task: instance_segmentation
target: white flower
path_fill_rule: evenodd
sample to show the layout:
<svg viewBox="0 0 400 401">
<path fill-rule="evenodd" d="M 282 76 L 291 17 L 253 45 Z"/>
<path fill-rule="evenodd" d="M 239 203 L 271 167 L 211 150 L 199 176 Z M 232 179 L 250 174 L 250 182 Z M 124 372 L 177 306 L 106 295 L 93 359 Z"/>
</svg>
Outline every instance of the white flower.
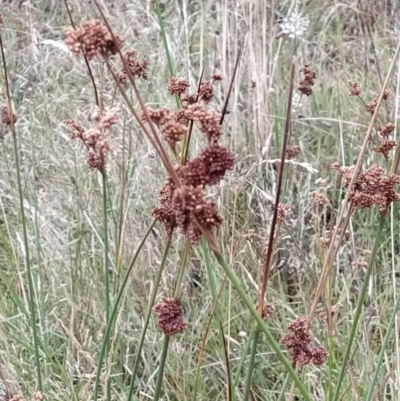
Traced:
<svg viewBox="0 0 400 401">
<path fill-rule="evenodd" d="M 308 16 L 304 16 L 299 13 L 293 13 L 287 17 L 282 19 L 279 23 L 280 31 L 276 37 L 279 38 L 285 35 L 292 39 L 300 36 L 307 31 L 310 22 Z"/>
</svg>

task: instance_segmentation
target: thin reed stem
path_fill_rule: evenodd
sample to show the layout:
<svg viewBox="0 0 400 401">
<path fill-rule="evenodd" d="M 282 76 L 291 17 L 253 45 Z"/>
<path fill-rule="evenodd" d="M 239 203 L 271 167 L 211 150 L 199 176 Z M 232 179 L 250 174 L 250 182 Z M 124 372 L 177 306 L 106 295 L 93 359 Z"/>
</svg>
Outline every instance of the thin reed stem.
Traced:
<svg viewBox="0 0 400 401">
<path fill-rule="evenodd" d="M 381 345 L 380 353 L 379 353 L 377 362 L 376 362 L 374 374 L 368 390 L 367 396 L 365 401 L 371 401 L 373 397 L 373 392 L 379 373 L 383 360 L 389 338 L 391 336 L 395 322 L 396 316 L 399 310 L 400 306 L 400 293 L 397 297 L 396 302 L 393 308 L 390 319 L 384 339 Z"/>
<path fill-rule="evenodd" d="M 160 364 L 157 376 L 156 386 L 155 390 L 155 394 L 152 401 L 158 401 L 159 397 L 160 397 L 163 380 L 164 374 L 164 370 L 166 361 L 168 354 L 168 350 L 169 340 L 170 336 L 164 334 L 164 342 L 163 349 L 160 360 Z M 187 239 L 185 246 L 183 255 L 174 292 L 174 297 L 178 297 L 179 295 L 184 272 L 187 266 L 190 249 L 191 246 L 189 241 Z"/>
<path fill-rule="evenodd" d="M 108 222 L 107 189 L 107 176 L 105 170 L 102 173 L 102 182 L 103 190 L 102 194 L 103 210 L 103 220 L 104 242 L 104 266 L 105 298 L 106 306 L 105 304 L 106 325 L 108 324 L 110 316 L 110 304 L 109 281 L 109 262 L 108 247 L 109 249 L 108 242 Z"/>
<path fill-rule="evenodd" d="M 164 338 L 163 348 L 160 360 L 160 363 L 157 378 L 154 397 L 153 396 L 153 401 L 158 401 L 160 397 L 163 381 L 164 372 L 165 364 L 167 359 L 169 344 L 170 336 L 165 335 Z"/>
<path fill-rule="evenodd" d="M 257 345 L 260 332 L 260 331 L 256 323 L 252 331 L 251 338 L 252 343 L 251 344 L 251 348 L 249 365 L 246 377 L 244 394 L 243 399 L 244 401 L 248 401 L 249 400 L 252 381 L 253 372 L 255 367 L 255 360 L 257 349 Z"/>
<path fill-rule="evenodd" d="M 23 232 L 23 239 L 27 272 L 29 295 L 29 306 L 31 318 L 31 324 L 33 336 L 36 370 L 39 391 L 43 392 L 43 387 L 41 369 L 41 362 L 39 352 L 39 339 L 36 322 L 35 288 L 33 280 L 27 231 L 27 224 L 26 220 L 23 195 L 21 177 L 19 156 L 18 141 L 14 123 L 12 103 L 8 77 L 8 73 L 4 51 L 3 38 L 0 29 L 0 46 L 4 76 L 5 86 L 5 95 L 7 102 L 7 106 L 13 141 L 13 147 L 17 179 L 18 193 Z"/>
<path fill-rule="evenodd" d="M 127 401 L 131 401 L 133 395 L 135 383 L 136 376 L 140 361 L 141 353 L 145 340 L 147 331 L 151 316 L 154 303 L 156 298 L 163 272 L 165 267 L 171 244 L 170 239 L 166 244 L 164 251 L 163 258 L 160 267 L 154 280 L 152 293 L 150 299 L 146 316 L 139 343 L 136 352 L 135 360 L 131 375 L 131 381 Z"/>
<path fill-rule="evenodd" d="M 282 363 L 292 379 L 295 383 L 305 401 L 311 401 L 309 393 L 297 375 L 290 362 L 286 357 L 274 337 L 254 306 L 241 284 L 239 279 L 228 265 L 220 252 L 210 247 L 212 250 L 219 264 L 224 271 L 249 311 L 258 324 L 261 330 L 265 335 L 268 343 L 275 352 L 277 357 Z"/>
<path fill-rule="evenodd" d="M 136 261 L 144 245 L 156 222 L 157 221 L 153 220 L 142 239 L 134 255 L 123 280 L 115 301 L 113 308 L 110 315 L 110 318 L 107 324 L 101 349 L 99 357 L 94 389 L 93 401 L 97 401 L 99 388 L 100 378 L 103 360 L 107 356 L 109 340 L 110 340 L 111 331 L 113 327 L 117 313 L 119 304 L 120 302 L 129 278 Z"/>
<path fill-rule="evenodd" d="M 369 284 L 369 280 L 372 272 L 376 257 L 378 249 L 381 244 L 383 227 L 386 220 L 381 219 L 378 227 L 375 233 L 375 239 L 374 244 L 368 265 L 364 278 L 363 284 L 358 300 L 357 305 L 352 324 L 349 337 L 343 359 L 341 363 L 341 369 L 339 375 L 338 380 L 335 387 L 335 392 L 333 398 L 334 401 L 339 401 L 341 398 L 340 393 L 343 380 L 347 369 L 347 365 L 350 355 L 354 339 L 356 333 L 358 328 L 358 324 L 361 316 L 362 308 L 366 297 Z"/>
</svg>

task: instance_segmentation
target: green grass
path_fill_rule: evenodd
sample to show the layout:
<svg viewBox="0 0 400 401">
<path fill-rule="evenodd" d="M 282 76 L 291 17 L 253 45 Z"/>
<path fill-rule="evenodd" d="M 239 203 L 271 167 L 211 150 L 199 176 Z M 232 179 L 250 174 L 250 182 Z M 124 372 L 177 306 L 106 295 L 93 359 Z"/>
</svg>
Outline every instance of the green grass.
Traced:
<svg viewBox="0 0 400 401">
<path fill-rule="evenodd" d="M 288 400 L 292 382 L 270 339 L 279 343 L 291 320 L 309 313 L 323 264 L 323 254 L 313 238 L 324 236 L 328 228 L 311 204 L 309 194 L 316 189 L 315 179 L 325 178 L 334 220 L 345 196 L 330 167 L 333 162 L 355 165 L 370 118 L 360 100 L 348 96 L 348 79 L 361 83 L 363 100 L 370 101 L 379 91 L 392 62 L 398 38 L 395 32 L 400 10 L 396 0 L 381 3 L 365 0 L 359 2 L 315 0 L 296 7 L 311 19 L 308 31 L 295 42 L 287 37 L 276 39 L 278 15 L 283 17 L 296 8 L 295 2 L 225 1 L 159 1 L 159 16 L 151 2 L 104 1 L 107 17 L 114 31 L 124 37 L 124 49 L 134 48 L 149 64 L 148 80 L 137 83 L 146 105 L 176 107 L 176 101 L 166 91 L 170 73 L 189 80 L 194 93 L 203 66 L 205 78 L 218 69 L 225 79 L 216 86 L 211 109 L 222 110 L 238 53 L 242 51 L 225 120 L 223 143 L 237 155 L 235 168 L 213 192 L 225 221 L 216 238 L 219 251 L 214 255 L 206 245 L 191 248 L 179 292 L 188 326 L 184 333 L 170 338 L 162 380 L 158 373 L 165 340 L 152 313 L 148 316 L 153 294 L 172 296 L 185 254 L 185 238 L 176 232 L 167 255 L 163 254 L 168 240 L 161 225 L 156 224 L 142 244 L 152 220 L 151 212 L 166 174 L 160 159 L 127 108 L 106 66 L 98 60 L 91 62 L 99 94 L 107 106 L 118 106 L 122 112 L 118 123 L 110 133 L 112 151 L 107 157 L 107 176 L 105 193 L 101 175 L 87 167 L 84 147 L 71 139 L 62 122 L 75 117 L 87 128 L 95 100 L 84 61 L 49 42 L 62 44 L 70 22 L 62 2 L 43 0 L 30 7 L 13 1 L 4 6 L 2 32 L 13 106 L 19 118 L 16 127 L 20 177 L 18 181 L 13 138 L 4 125 L 5 138 L 0 143 L 0 305 L 1 327 L 0 381 L 11 394 L 22 394 L 27 401 L 42 386 L 45 400 L 93 400 L 98 374 L 97 400 L 127 400 L 131 391 L 133 400 L 152 399 L 158 386 L 161 400 L 226 400 L 228 383 L 234 386 L 232 399 L 243 400 L 250 361 L 248 342 L 255 320 L 248 307 L 256 303 L 262 251 L 268 241 L 277 181 L 273 160 L 279 159 L 282 146 L 292 58 L 296 55 L 295 89 L 301 77 L 297 69 L 307 61 L 318 74 L 312 95 L 294 102 L 290 143 L 301 145 L 302 152 L 286 168 L 282 202 L 292 204 L 293 216 L 280 230 L 265 298 L 276 310 L 259 336 L 250 391 L 254 400 Z M 312 325 L 314 345 L 322 344 L 330 351 L 329 360 L 319 368 L 311 365 L 297 369 L 299 380 L 310 400 L 394 400 L 400 398 L 400 352 L 395 304 L 398 300 L 399 206 L 395 202 L 386 217 L 380 238 L 377 234 L 380 220 L 377 208 L 356 211 L 332 267 L 331 303 L 341 305 L 330 331 L 323 319 L 316 319 Z M 397 120 L 398 64 L 389 82 L 390 99 L 384 102 L 378 116 L 379 126 Z M 365 274 L 352 266 L 364 249 L 372 250 L 377 236 L 379 241 L 365 300 L 359 298 Z M 99 15 L 93 3 L 68 1 L 76 25 Z M 389 166 L 368 147 L 363 167 L 379 162 L 389 171 Z M 195 154 L 204 144 L 203 138 L 194 131 L 189 154 Z M 347 365 L 342 366 L 353 325 L 356 329 Z M 0 75 L 2 106 L 6 106 L 4 71 Z M 200 287 L 193 288 L 192 271 L 199 267 Z M 131 88 L 126 91 L 137 111 L 141 108 Z M 21 213 L 18 183 L 22 185 L 25 218 Z M 251 241 L 242 237 L 251 229 L 256 235 Z M 355 325 L 357 303 L 360 307 L 359 325 Z M 130 391 L 135 360 L 137 373 Z M 161 265 L 163 269 L 159 285 L 156 279 Z M 121 237 L 121 259 L 116 255 Z M 105 244 L 110 258 L 105 266 Z M 342 371 L 343 384 L 336 387 Z M 118 56 L 111 61 L 118 68 Z M 296 387 L 293 393 L 303 399 Z M 317 312 L 325 311 L 321 302 Z"/>
</svg>

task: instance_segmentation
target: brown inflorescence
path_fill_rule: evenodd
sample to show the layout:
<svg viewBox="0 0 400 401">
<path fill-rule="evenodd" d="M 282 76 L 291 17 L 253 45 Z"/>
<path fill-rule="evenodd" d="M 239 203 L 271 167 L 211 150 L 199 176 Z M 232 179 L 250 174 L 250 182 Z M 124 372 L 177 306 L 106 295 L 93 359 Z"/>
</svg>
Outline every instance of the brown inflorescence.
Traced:
<svg viewBox="0 0 400 401">
<path fill-rule="evenodd" d="M 76 138 L 83 140 L 83 134 L 85 131 L 85 130 L 77 121 L 69 119 L 71 120 L 65 120 L 64 124 L 72 131 L 70 136 L 72 140 L 73 139 L 78 139 Z"/>
<path fill-rule="evenodd" d="M 82 51 L 85 56 L 90 60 L 97 55 L 106 56 L 110 55 L 115 55 L 122 46 L 122 39 L 117 35 L 112 36 L 106 26 L 104 26 L 100 20 L 90 20 L 92 21 L 85 22 L 81 28 L 74 29 L 70 27 L 65 42 L 71 52 L 77 55 Z"/>
<path fill-rule="evenodd" d="M 310 197 L 313 203 L 319 205 L 327 205 L 329 204 L 329 200 L 326 195 L 320 192 L 317 192 L 315 191 L 310 193 Z"/>
<path fill-rule="evenodd" d="M 264 321 L 266 321 L 270 319 L 274 313 L 275 311 L 275 309 L 273 305 L 269 303 L 264 303 L 263 306 L 262 310 L 262 314 L 261 316 Z M 254 307 L 257 309 L 258 309 L 258 304 Z"/>
<path fill-rule="evenodd" d="M 277 222 L 280 224 L 287 220 L 288 218 L 292 213 L 291 206 L 288 204 L 283 204 L 279 203 L 277 207 L 278 208 L 277 213 Z"/>
<path fill-rule="evenodd" d="M 315 72 L 310 69 L 310 64 L 305 64 L 299 71 L 303 74 L 303 78 L 298 89 L 303 94 L 309 97 L 312 93 L 312 88 L 315 82 L 316 76 Z"/>
<path fill-rule="evenodd" d="M 323 364 L 326 358 L 327 353 L 323 346 L 311 347 L 312 338 L 310 332 L 310 325 L 306 317 L 299 317 L 291 322 L 288 326 L 289 333 L 285 334 L 282 338 L 281 343 L 285 345 L 290 354 L 292 363 L 302 366 L 313 364 L 319 366 Z"/>
<path fill-rule="evenodd" d="M 300 151 L 300 146 L 296 145 L 292 146 L 287 146 L 286 153 L 286 158 L 288 159 L 292 159 L 296 157 Z"/>
<path fill-rule="evenodd" d="M 168 91 L 170 95 L 182 95 L 189 88 L 189 84 L 188 80 L 182 79 L 178 79 L 173 77 L 169 79 L 168 87 Z"/>
<path fill-rule="evenodd" d="M 104 154 L 112 149 L 105 131 L 117 123 L 119 113 L 117 109 L 106 110 L 96 107 L 90 119 L 94 122 L 94 127 L 90 129 L 86 130 L 75 120 L 68 120 L 63 123 L 72 131 L 71 136 L 72 139 L 80 139 L 86 146 L 88 151 L 87 158 L 87 162 L 90 168 L 98 170 L 103 173 L 104 171 Z"/>
<path fill-rule="evenodd" d="M 17 122 L 17 115 L 13 114 L 12 115 L 12 121 L 11 121 L 9 112 L 7 107 L 3 107 L 1 110 L 0 117 L 2 123 L 6 125 L 11 126 L 11 123 L 14 124 Z"/>
<path fill-rule="evenodd" d="M 214 95 L 213 91 L 213 87 L 210 81 L 204 81 L 200 83 L 199 92 L 199 98 L 205 102 L 206 103 L 208 103 L 213 99 Z"/>
<path fill-rule="evenodd" d="M 370 114 L 374 114 L 377 106 L 377 99 L 373 99 L 373 100 L 367 103 L 365 107 L 366 107 L 366 109 Z"/>
<path fill-rule="evenodd" d="M 147 107 L 142 114 L 142 118 L 145 122 L 149 119 L 157 125 L 174 151 L 176 143 L 181 140 L 188 129 L 189 122 L 199 125 L 200 132 L 204 133 L 208 139 L 208 143 L 197 156 L 189 160 L 184 159 L 181 165 L 175 168 L 176 177 L 180 182 L 174 182 L 170 176 L 159 193 L 159 206 L 153 209 L 153 216 L 164 225 L 168 236 L 171 236 L 175 227 L 179 227 L 180 230 L 192 244 L 197 244 L 203 231 L 211 231 L 222 224 L 223 219 L 218 212 L 216 204 L 213 200 L 206 199 L 205 187 L 218 184 L 223 178 L 228 170 L 232 170 L 234 166 L 235 156 L 226 148 L 220 145 L 218 141 L 222 134 L 220 122 L 221 114 L 207 109 L 206 104 L 213 99 L 212 83 L 223 78 L 218 74 L 213 74 L 210 81 L 203 81 L 200 85 L 198 95 L 184 95 L 189 86 L 188 81 L 175 78 L 170 79 L 168 87 L 169 94 L 180 96 L 182 108 L 175 113 L 167 108 L 154 109 Z"/>
<path fill-rule="evenodd" d="M 385 212 L 387 209 L 390 203 L 400 200 L 400 195 L 396 193 L 395 186 L 400 183 L 400 176 L 396 174 L 383 175 L 384 171 L 382 167 L 376 164 L 374 164 L 365 171 L 360 173 L 352 189 L 350 196 L 353 208 L 367 208 L 376 205 L 378 206 L 381 212 Z M 344 186 L 347 190 L 353 177 L 354 167 L 342 167 L 337 163 L 331 166 L 335 170 L 337 170 L 344 180 Z"/>
<path fill-rule="evenodd" d="M 155 219 L 162 223 L 165 229 L 168 236 L 171 237 L 174 229 L 176 226 L 175 212 L 172 203 L 173 194 L 176 188 L 170 176 L 164 183 L 159 192 L 159 206 L 158 206 L 152 210 L 152 214 Z"/>
<path fill-rule="evenodd" d="M 198 225 L 209 231 L 221 225 L 223 221 L 222 217 L 219 215 L 216 204 L 213 200 L 205 200 L 203 186 L 200 185 L 195 187 L 190 185 L 183 185 L 175 190 L 172 200 L 172 204 L 174 211 L 177 225 L 185 236 L 189 239 L 192 244 L 198 244 L 202 233 Z"/>
<path fill-rule="evenodd" d="M 128 79 L 128 71 L 131 77 L 136 77 L 141 78 L 146 80 L 148 76 L 147 73 L 147 69 L 148 65 L 146 60 L 139 61 L 136 57 L 137 55 L 137 51 L 132 49 L 125 52 L 123 59 L 123 66 L 121 70 L 115 73 L 119 82 L 122 83 L 126 83 Z"/>
<path fill-rule="evenodd" d="M 176 298 L 171 298 L 163 297 L 160 301 L 154 308 L 154 312 L 158 318 L 158 326 L 161 332 L 168 336 L 174 335 L 183 332 L 187 326 L 183 319 L 183 310 L 180 299 Z"/>
<path fill-rule="evenodd" d="M 351 80 L 350 82 L 349 80 L 349 87 L 350 85 L 349 94 L 351 96 L 359 96 L 361 92 L 361 88 L 357 82 Z"/>
</svg>

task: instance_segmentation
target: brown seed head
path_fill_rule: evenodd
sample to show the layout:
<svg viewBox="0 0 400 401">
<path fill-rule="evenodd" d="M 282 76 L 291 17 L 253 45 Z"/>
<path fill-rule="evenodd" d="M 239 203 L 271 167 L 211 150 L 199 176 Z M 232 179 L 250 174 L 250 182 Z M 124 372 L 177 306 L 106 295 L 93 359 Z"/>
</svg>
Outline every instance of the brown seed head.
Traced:
<svg viewBox="0 0 400 401">
<path fill-rule="evenodd" d="M 219 73 L 219 72 L 215 72 L 211 75 L 211 79 L 214 81 L 221 81 L 223 79 L 222 74 Z"/>
<path fill-rule="evenodd" d="M 204 81 L 200 83 L 199 92 L 199 98 L 205 102 L 206 103 L 210 102 L 213 98 L 214 97 L 212 84 L 211 83 L 210 81 Z"/>
<path fill-rule="evenodd" d="M 115 35 L 115 41 L 105 25 L 104 26 L 100 20 L 90 20 L 92 21 L 85 22 L 81 28 L 76 29 L 70 28 L 67 34 L 65 42 L 72 53 L 79 55 L 81 51 L 89 60 L 98 54 L 104 56 L 115 55 L 122 46 L 122 39 L 117 35 Z"/>
<path fill-rule="evenodd" d="M 292 213 L 291 206 L 288 204 L 280 204 L 282 203 L 278 204 L 277 218 L 277 222 L 280 224 L 287 220 L 288 218 Z"/>
<path fill-rule="evenodd" d="M 303 94 L 309 97 L 312 93 L 312 88 L 315 82 L 316 76 L 315 72 L 310 69 L 310 64 L 305 64 L 299 71 L 303 74 L 303 78 L 298 89 Z"/>
<path fill-rule="evenodd" d="M 63 123 L 72 131 L 71 135 L 71 139 L 75 139 L 78 138 L 82 140 L 83 140 L 83 134 L 85 131 L 85 130 L 77 121 L 70 119 L 71 120 L 67 120 Z"/>
<path fill-rule="evenodd" d="M 152 210 L 152 214 L 155 219 L 162 223 L 165 229 L 168 236 L 171 237 L 174 229 L 176 225 L 175 213 L 173 208 L 172 203 L 173 194 L 175 190 L 175 184 L 170 176 L 164 183 L 162 187 L 159 192 L 159 206 Z"/>
<path fill-rule="evenodd" d="M 183 310 L 180 299 L 176 298 L 171 298 L 163 297 L 159 303 L 154 307 L 154 311 L 158 319 L 158 325 L 161 332 L 168 336 L 174 335 L 183 332 L 187 326 L 183 319 Z"/>
<path fill-rule="evenodd" d="M 137 55 L 137 51 L 132 49 L 125 52 L 123 57 L 124 61 L 124 65 L 117 76 L 118 80 L 123 83 L 127 81 L 128 77 L 128 70 L 132 77 L 136 77 L 141 78 L 146 80 L 148 78 L 147 71 L 148 65 L 146 60 L 139 61 L 136 57 Z"/>
<path fill-rule="evenodd" d="M 353 81 L 350 80 L 349 83 L 350 88 L 349 91 L 349 95 L 352 96 L 359 96 L 361 92 L 361 88 L 357 82 Z"/>
<path fill-rule="evenodd" d="M 292 159 L 296 157 L 300 151 L 300 146 L 296 145 L 294 146 L 288 146 L 286 150 L 286 158 L 288 159 Z"/>
<path fill-rule="evenodd" d="M 168 92 L 172 95 L 176 94 L 179 95 L 183 94 L 189 87 L 190 86 L 188 80 L 173 78 L 172 77 L 169 81 L 168 88 Z"/>
<path fill-rule="evenodd" d="M 201 235 L 201 231 L 198 226 L 198 222 L 206 231 L 211 231 L 214 227 L 218 227 L 222 224 L 223 220 L 219 214 L 215 202 L 211 200 L 204 200 L 204 194 L 203 187 L 200 185 L 196 187 L 189 185 L 182 185 L 181 187 L 175 190 L 172 201 L 172 205 L 175 213 L 176 222 L 181 231 L 191 243 L 195 245 L 199 242 Z"/>
<path fill-rule="evenodd" d="M 310 197 L 313 203 L 319 205 L 327 205 L 329 204 L 329 200 L 326 195 L 320 192 L 317 192 L 315 191 L 310 193 Z"/>
<path fill-rule="evenodd" d="M 2 123 L 6 125 L 11 126 L 11 121 L 7 107 L 3 107 L 1 110 L 0 118 Z M 18 119 L 17 115 L 13 114 L 12 115 L 12 121 L 14 125 L 16 123 Z"/>
</svg>

